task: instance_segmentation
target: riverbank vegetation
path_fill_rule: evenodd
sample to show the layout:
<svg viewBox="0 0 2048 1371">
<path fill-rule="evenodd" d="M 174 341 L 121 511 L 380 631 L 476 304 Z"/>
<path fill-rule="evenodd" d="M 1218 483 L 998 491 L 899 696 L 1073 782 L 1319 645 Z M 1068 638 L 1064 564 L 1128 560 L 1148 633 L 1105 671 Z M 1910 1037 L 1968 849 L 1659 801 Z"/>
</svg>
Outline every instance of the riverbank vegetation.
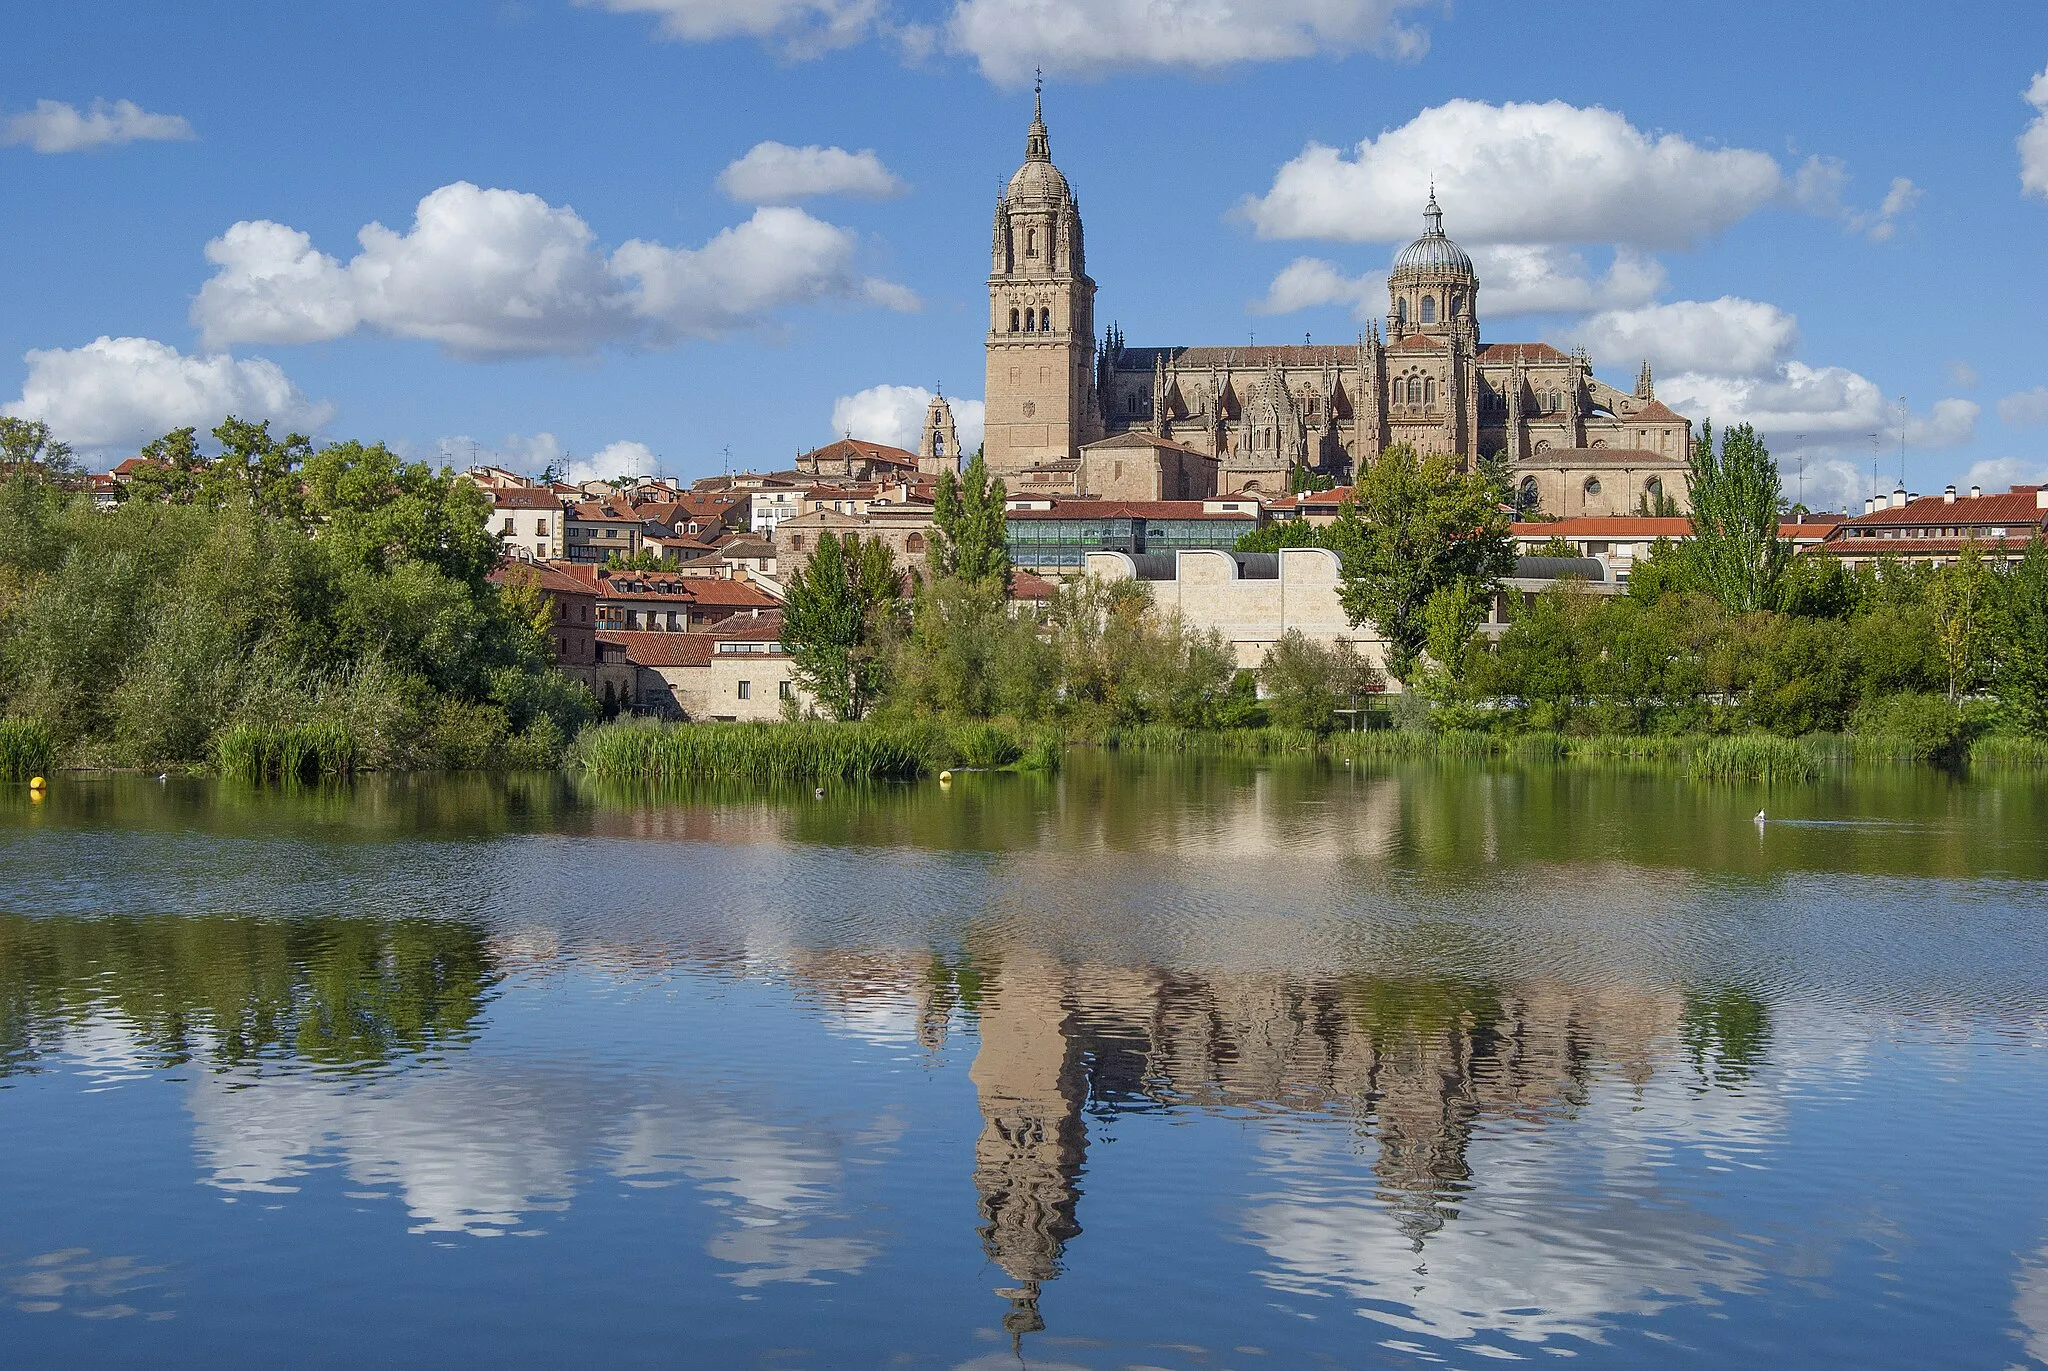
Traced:
<svg viewBox="0 0 2048 1371">
<path fill-rule="evenodd" d="M 935 721 L 901 722 L 808 720 L 779 723 L 662 724 L 626 721 L 597 727 L 582 736 L 572 753 L 572 764 L 582 773 L 599 783 L 664 785 L 738 782 L 768 786 L 858 783 L 911 780 L 954 768 L 1057 771 L 1060 741 L 1051 734 L 1023 732 L 1000 724 L 981 722 L 951 727 Z"/>
<path fill-rule="evenodd" d="M 219 763 L 233 775 L 334 773 L 363 768 L 549 765 L 594 712 L 588 691 L 552 670 L 539 597 L 488 580 L 500 554 L 481 491 L 447 473 L 403 461 L 383 447 L 344 442 L 315 450 L 306 439 L 231 419 L 214 431 L 221 456 L 205 461 L 189 428 L 155 441 L 126 501 L 102 511 L 40 463 L 18 462 L 0 485 L 0 713 L 40 727 L 61 763 L 109 767 Z"/>
</svg>

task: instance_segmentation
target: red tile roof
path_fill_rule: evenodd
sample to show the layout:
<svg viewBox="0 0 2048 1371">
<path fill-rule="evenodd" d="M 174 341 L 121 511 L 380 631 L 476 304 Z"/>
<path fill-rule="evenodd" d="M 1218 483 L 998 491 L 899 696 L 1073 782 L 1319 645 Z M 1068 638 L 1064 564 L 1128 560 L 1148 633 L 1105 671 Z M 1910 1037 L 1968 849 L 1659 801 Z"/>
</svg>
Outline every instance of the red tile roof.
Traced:
<svg viewBox="0 0 2048 1371">
<path fill-rule="evenodd" d="M 1624 416 L 1618 416 L 1619 422 L 1648 422 L 1681 423 L 1687 422 L 1683 417 L 1671 410 L 1660 401 L 1653 399 L 1642 408 Z"/>
<path fill-rule="evenodd" d="M 564 503 L 561 497 L 549 491 L 535 489 L 514 488 L 485 491 L 496 509 L 534 510 L 539 509 L 559 511 L 563 508 Z"/>
<path fill-rule="evenodd" d="M 1559 537 L 1580 539 L 1606 537 L 1626 539 L 1686 539 L 1692 536 L 1691 520 L 1684 517 L 1584 516 L 1550 521 L 1515 522 L 1510 525 L 1510 535 L 1518 539 Z M 1828 535 L 1840 522 L 1836 517 L 1810 517 L 1804 523 L 1784 522 L 1779 525 L 1778 537 L 1790 541 L 1816 541 Z"/>
<path fill-rule="evenodd" d="M 808 461 L 815 465 L 824 462 L 843 462 L 849 459 L 903 466 L 916 467 L 918 460 L 917 454 L 898 448 L 858 439 L 844 438 L 799 456 L 799 463 Z"/>
<path fill-rule="evenodd" d="M 1211 460 L 1217 460 L 1211 455 L 1191 446 L 1141 430 L 1131 430 L 1122 434 L 1099 440 L 1084 447 L 1084 451 L 1102 448 L 1116 449 L 1136 447 L 1147 447 L 1185 453 Z M 1043 465 L 1057 467 L 1074 459 L 1062 459 L 1058 462 Z"/>
<path fill-rule="evenodd" d="M 1916 526 L 1927 525 L 2040 525 L 2048 516 L 2048 510 L 2038 507 L 2036 486 L 2014 486 L 2008 493 L 1976 497 L 1960 496 L 1951 504 L 1941 496 L 1924 496 L 1899 508 L 1886 507 L 1845 520 L 1848 529 Z"/>
<path fill-rule="evenodd" d="M 1031 602 L 1048 602 L 1054 598 L 1058 588 L 1050 581 L 1033 573 L 1019 570 L 1013 573 L 1009 598 L 1014 601 Z"/>
<path fill-rule="evenodd" d="M 493 582 L 502 585 L 517 580 L 526 580 L 537 584 L 544 591 L 557 594 L 595 595 L 594 587 L 566 571 L 556 564 L 508 560 L 500 563 L 489 576 Z"/>
</svg>

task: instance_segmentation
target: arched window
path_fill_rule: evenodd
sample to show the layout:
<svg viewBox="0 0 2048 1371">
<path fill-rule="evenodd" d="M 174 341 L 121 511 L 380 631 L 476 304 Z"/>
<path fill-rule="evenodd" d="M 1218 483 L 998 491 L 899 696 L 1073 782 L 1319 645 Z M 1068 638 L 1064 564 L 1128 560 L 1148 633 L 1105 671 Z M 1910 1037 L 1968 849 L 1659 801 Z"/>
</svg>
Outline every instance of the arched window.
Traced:
<svg viewBox="0 0 2048 1371">
<path fill-rule="evenodd" d="M 1405 298 L 1396 301 L 1396 315 L 1400 324 L 1405 325 L 1408 318 L 1407 302 Z"/>
<path fill-rule="evenodd" d="M 1454 293 L 1449 299 L 1449 306 L 1448 310 L 1449 316 L 1454 319 L 1462 316 L 1464 305 L 1463 296 Z"/>
<path fill-rule="evenodd" d="M 1049 308 L 1040 310 L 1040 332 L 1050 332 L 1052 328 Z"/>
<path fill-rule="evenodd" d="M 1534 476 L 1525 476 L 1520 485 L 1518 500 L 1519 508 L 1525 512 L 1536 508 L 1541 497 L 1537 480 Z"/>
<path fill-rule="evenodd" d="M 1024 313 L 1024 328 L 1026 332 L 1036 332 L 1036 311 L 1028 309 Z"/>
<path fill-rule="evenodd" d="M 1434 297 L 1426 294 L 1421 300 L 1420 309 L 1420 322 L 1427 324 L 1434 323 L 1436 319 L 1436 303 Z"/>
<path fill-rule="evenodd" d="M 1027 229 L 1027 256 L 1037 257 L 1037 242 L 1035 229 Z"/>
<path fill-rule="evenodd" d="M 1011 309 L 1009 319 L 1009 331 L 1013 333 L 1019 331 L 1020 325 L 1019 311 L 1015 309 Z"/>
<path fill-rule="evenodd" d="M 923 535 L 917 532 L 911 532 L 905 539 L 905 551 L 912 554 L 923 553 L 926 549 L 926 541 Z"/>
<path fill-rule="evenodd" d="M 1424 403 L 1434 405 L 1436 398 L 1436 390 L 1434 378 L 1424 378 Z"/>
<path fill-rule="evenodd" d="M 946 455 L 946 441 L 943 433 L 934 433 L 933 438 L 933 452 L 935 456 L 942 457 Z"/>
<path fill-rule="evenodd" d="M 1661 479 L 1653 476 L 1648 479 L 1645 484 L 1645 492 L 1650 498 L 1654 502 L 1662 499 L 1664 491 Z"/>
</svg>

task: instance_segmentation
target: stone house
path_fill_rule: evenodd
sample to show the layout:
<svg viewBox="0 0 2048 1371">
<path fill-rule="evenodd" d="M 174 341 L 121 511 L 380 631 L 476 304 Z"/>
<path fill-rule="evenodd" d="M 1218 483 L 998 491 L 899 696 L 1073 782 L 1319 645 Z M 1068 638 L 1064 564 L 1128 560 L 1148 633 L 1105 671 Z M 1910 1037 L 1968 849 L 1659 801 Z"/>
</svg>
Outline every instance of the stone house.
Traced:
<svg viewBox="0 0 2048 1371">
<path fill-rule="evenodd" d="M 636 671 L 633 707 L 640 712 L 693 721 L 772 721 L 782 718 L 786 704 L 802 712 L 813 703 L 794 681 L 789 656 L 780 645 L 781 618 L 777 615 L 736 621 L 708 630 L 679 633 L 626 632 L 606 635 L 607 642 L 619 644 Z"/>
</svg>

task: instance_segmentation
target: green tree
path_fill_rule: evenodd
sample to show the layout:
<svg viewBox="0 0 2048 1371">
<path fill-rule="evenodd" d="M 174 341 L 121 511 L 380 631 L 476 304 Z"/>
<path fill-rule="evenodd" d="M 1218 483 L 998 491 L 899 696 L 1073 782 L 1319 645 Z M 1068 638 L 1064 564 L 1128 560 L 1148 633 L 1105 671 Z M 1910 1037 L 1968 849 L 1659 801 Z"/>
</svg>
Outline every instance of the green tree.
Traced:
<svg viewBox="0 0 2048 1371">
<path fill-rule="evenodd" d="M 1007 598 L 991 583 L 938 575 L 916 588 L 909 628 L 897 650 L 890 672 L 890 700 L 920 712 L 974 718 L 1010 715 L 1028 720 L 1051 709 L 1058 664 L 1051 646 L 1041 640 L 1035 617 L 1012 612 Z"/>
<path fill-rule="evenodd" d="M 1932 576 L 1929 597 L 1936 624 L 1937 640 L 1947 679 L 1947 697 L 1952 704 L 1959 702 L 1963 694 L 1977 688 L 1991 632 L 1995 575 L 1986 564 L 1981 548 L 1973 541 L 1965 541 L 1955 562 L 1940 567 Z"/>
<path fill-rule="evenodd" d="M 2015 567 L 1999 581 L 1990 641 L 1990 685 L 2004 727 L 2033 736 L 2048 736 L 2048 545 L 2038 539 L 2029 543 Z"/>
<path fill-rule="evenodd" d="M 1428 641 L 1427 605 L 1438 592 L 1463 585 L 1479 600 L 1490 594 L 1515 561 L 1500 489 L 1481 473 L 1457 471 L 1448 455 L 1421 457 L 1405 444 L 1389 448 L 1361 477 L 1326 536 L 1343 560 L 1340 600 L 1353 625 L 1373 624 L 1388 641 L 1388 672 L 1406 683 Z"/>
<path fill-rule="evenodd" d="M 55 438 L 48 424 L 43 421 L 0 416 L 0 473 L 19 466 L 38 466 L 51 477 L 64 477 L 76 474 L 77 468 L 70 445 Z"/>
<path fill-rule="evenodd" d="M 1336 727 L 1338 710 L 1357 710 L 1363 698 L 1382 687 L 1378 674 L 1348 640 L 1326 645 L 1313 641 L 1297 629 L 1290 629 L 1267 651 L 1257 675 L 1265 691 L 1267 711 L 1274 721 L 1284 726 L 1326 732 Z"/>
<path fill-rule="evenodd" d="M 221 448 L 220 455 L 207 465 L 200 479 L 200 498 L 217 508 L 240 502 L 277 517 L 303 521 L 305 516 L 299 467 L 313 453 L 309 438 L 295 433 L 279 439 L 270 434 L 268 421 L 252 424 L 231 415 L 212 431 Z"/>
<path fill-rule="evenodd" d="M 1236 552 L 1271 553 L 1290 548 L 1326 546 L 1325 530 L 1300 517 L 1281 520 L 1270 520 L 1239 536 L 1233 545 Z"/>
<path fill-rule="evenodd" d="M 1781 491 L 1778 471 L 1760 435 L 1747 423 L 1725 431 L 1717 453 L 1711 421 L 1705 423 L 1692 455 L 1691 481 L 1693 544 L 1700 578 L 1705 587 L 1730 609 L 1742 613 L 1771 608 L 1777 601 L 1777 585 L 1791 548 L 1778 537 Z"/>
<path fill-rule="evenodd" d="M 850 533 L 844 541 L 829 531 L 820 536 L 818 547 L 806 566 L 791 574 L 786 583 L 783 641 L 792 654 L 792 674 L 800 685 L 832 714 L 843 721 L 861 719 L 879 695 L 883 684 L 883 637 L 887 630 L 887 616 L 899 595 L 900 583 L 890 549 L 878 539 L 864 542 Z"/>
<path fill-rule="evenodd" d="M 978 450 L 958 480 L 950 470 L 942 473 L 937 488 L 934 512 L 936 532 L 927 562 L 938 574 L 957 577 L 964 581 L 998 584 L 1007 597 L 1013 575 L 1007 544 L 1007 495 L 1003 481 L 990 478 L 982 453 Z"/>
<path fill-rule="evenodd" d="M 146 464 L 135 470 L 131 479 L 130 497 L 138 501 L 165 504 L 191 504 L 198 498 L 207 463 L 198 451 L 194 427 L 184 427 L 165 434 L 145 445 L 139 454 Z"/>
</svg>

